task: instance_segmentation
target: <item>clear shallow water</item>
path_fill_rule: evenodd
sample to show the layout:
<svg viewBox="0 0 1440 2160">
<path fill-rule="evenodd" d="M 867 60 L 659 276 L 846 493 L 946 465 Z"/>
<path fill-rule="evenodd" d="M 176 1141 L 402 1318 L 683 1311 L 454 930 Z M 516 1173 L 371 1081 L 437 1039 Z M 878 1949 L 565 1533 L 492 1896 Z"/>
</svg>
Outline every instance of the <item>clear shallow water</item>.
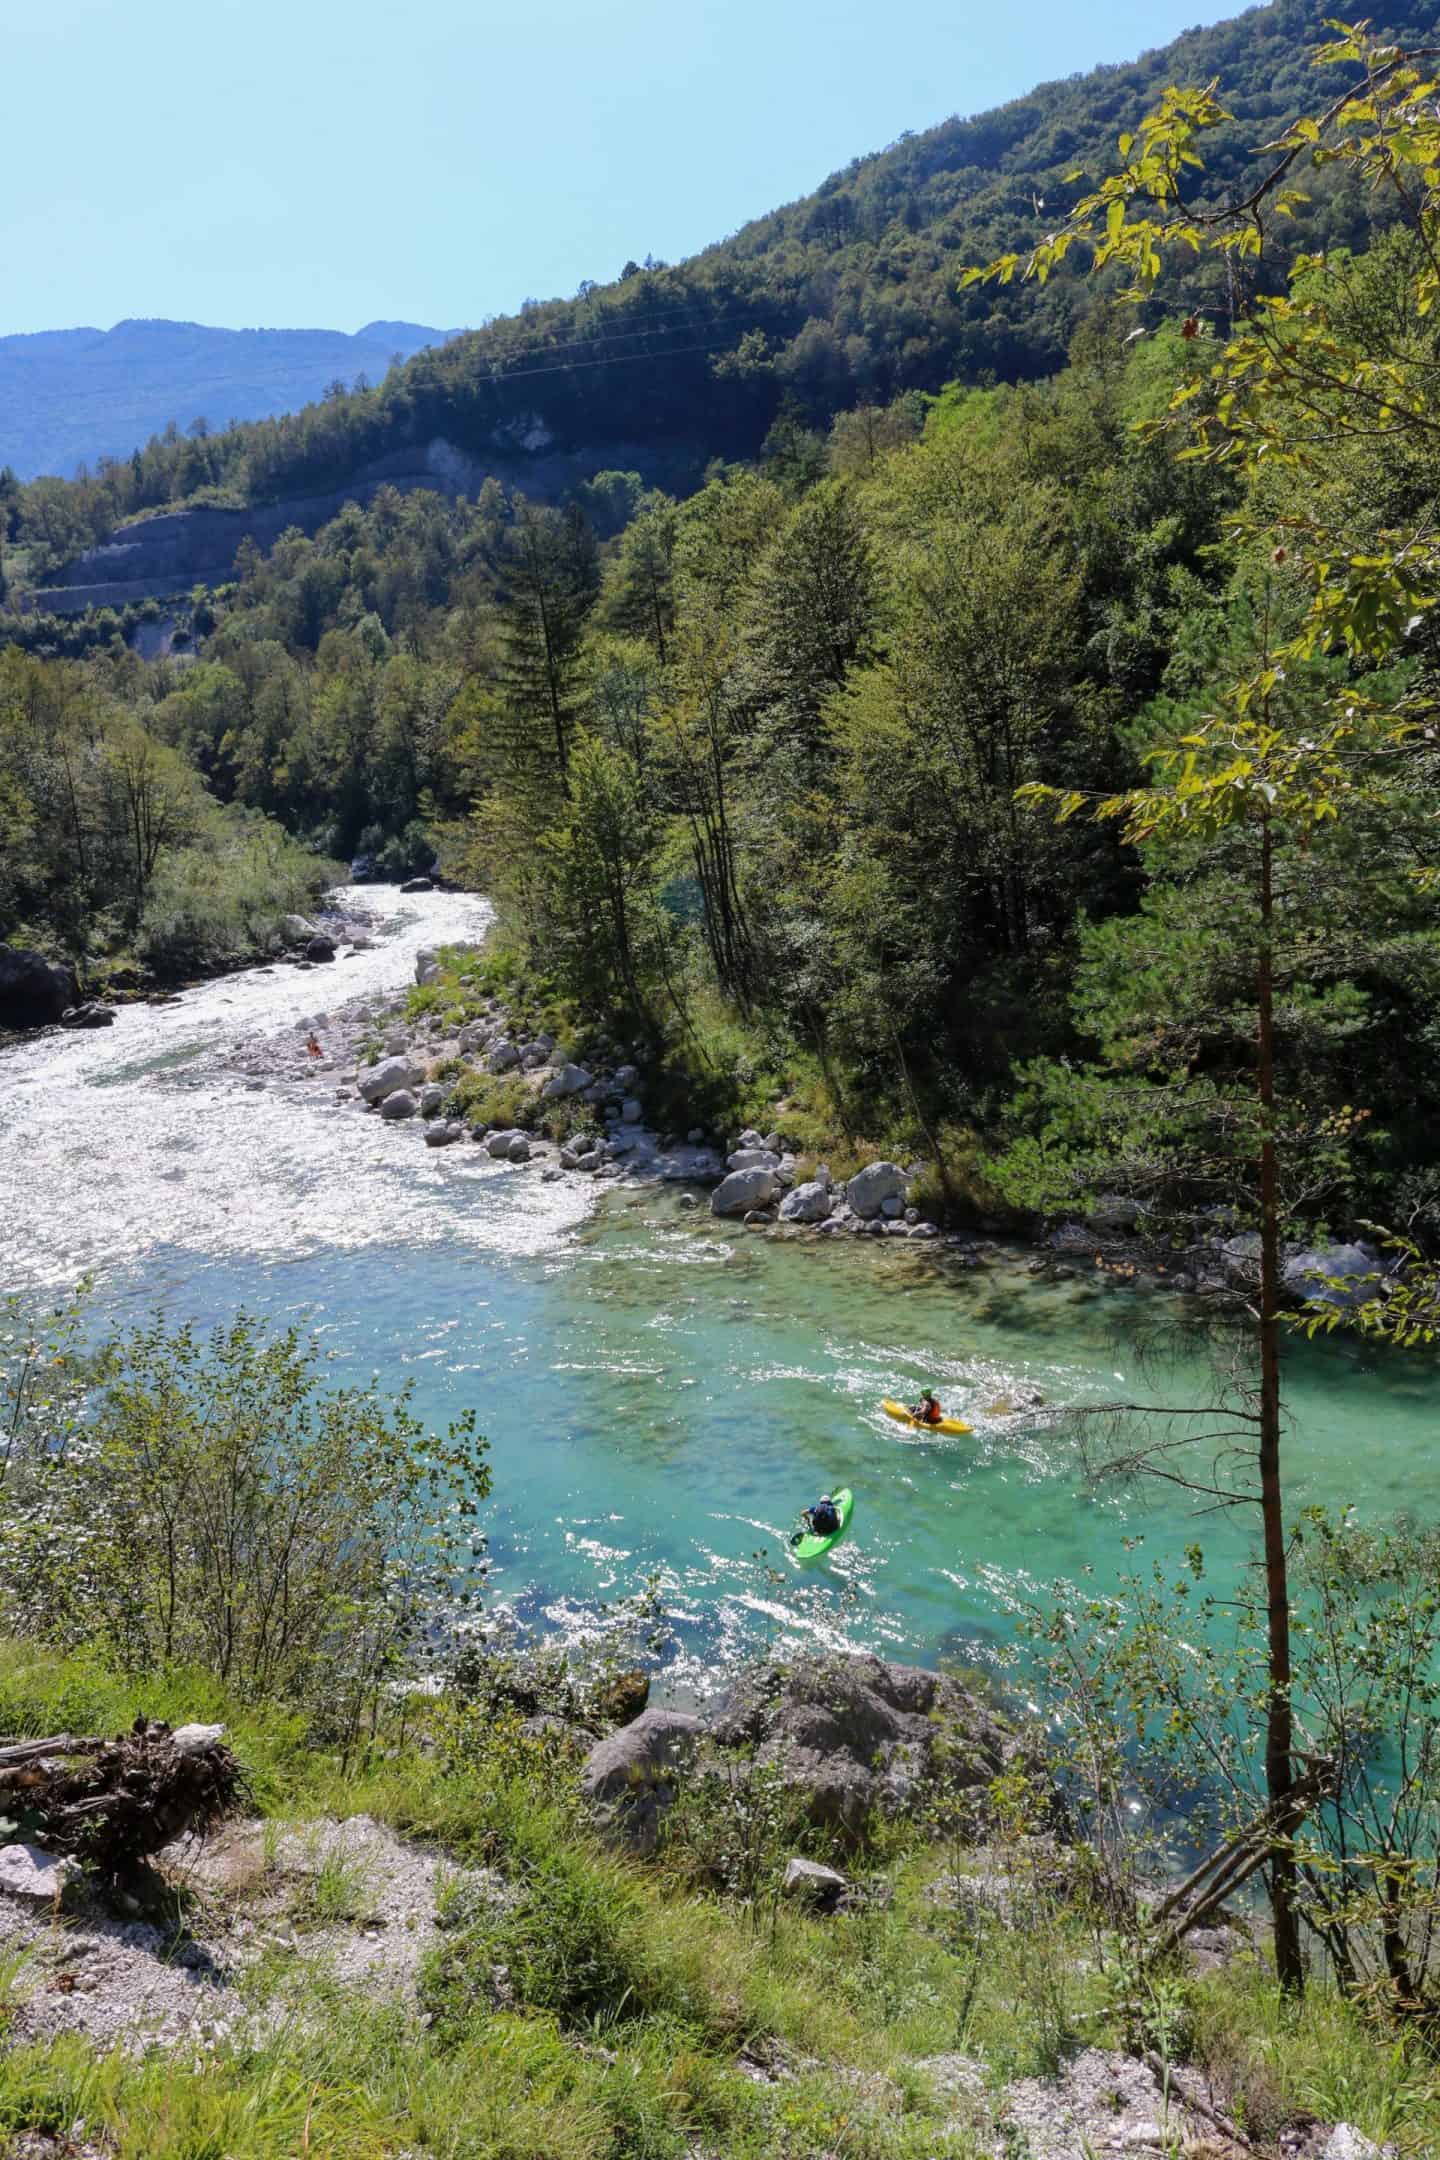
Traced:
<svg viewBox="0 0 1440 2160">
<path fill-rule="evenodd" d="M 420 945 L 480 931 L 484 903 L 444 894 L 403 901 L 366 892 L 351 899 L 399 915 L 376 950 L 330 969 L 233 977 L 167 1007 L 130 1010 L 107 1034 L 49 1038 L 0 1054 L 0 1203 L 19 1280 L 56 1284 L 94 1266 L 101 1314 L 137 1318 L 155 1304 L 208 1323 L 245 1308 L 315 1329 L 338 1374 L 414 1382 L 418 1410 L 437 1424 L 471 1406 L 492 1443 L 494 1594 L 530 1621 L 571 1633 L 593 1626 L 597 1607 L 657 1578 L 671 1629 L 673 1686 L 703 1693 L 734 1656 L 769 1640 L 863 1643 L 900 1656 L 985 1658 L 1012 1634 L 1014 1603 L 1059 1577 L 1102 1589 L 1152 1553 L 1175 1557 L 1198 1534 L 1219 1583 L 1244 1560 L 1248 1523 L 1195 1515 L 1169 1490 L 1089 1492 L 1066 1433 L 1004 1404 L 1028 1386 L 1051 1405 L 1136 1395 L 1164 1403 L 1214 1399 L 1204 1360 L 1165 1330 L 1165 1305 L 1094 1283 L 1038 1284 L 1013 1263 L 972 1271 L 919 1248 L 765 1240 L 682 1210 L 674 1191 L 611 1192 L 594 1214 L 590 1189 L 493 1164 L 475 1150 L 426 1151 L 418 1133 L 337 1106 L 321 1084 L 252 1090 L 214 1061 L 240 1037 L 280 1030 L 355 994 L 400 987 Z M 1335 1344 L 1294 1352 L 1289 1390 L 1294 1498 L 1356 1503 L 1367 1515 L 1440 1516 L 1439 1385 L 1416 1367 Z M 854 1533 L 821 1570 L 797 1569 L 784 1544 L 799 1505 L 841 1482 L 857 1491 Z M 879 1413 L 882 1394 L 913 1395 L 927 1378 L 976 1427 L 972 1435 L 931 1441 Z"/>
</svg>

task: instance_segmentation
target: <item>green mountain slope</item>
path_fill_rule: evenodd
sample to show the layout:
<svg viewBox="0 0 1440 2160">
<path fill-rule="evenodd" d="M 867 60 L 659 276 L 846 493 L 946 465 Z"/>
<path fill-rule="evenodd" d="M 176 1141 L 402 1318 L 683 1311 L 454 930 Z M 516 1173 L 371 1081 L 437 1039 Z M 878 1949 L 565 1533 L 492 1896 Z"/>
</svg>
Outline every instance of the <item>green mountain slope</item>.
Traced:
<svg viewBox="0 0 1440 2160">
<path fill-rule="evenodd" d="M 1221 78 L 1233 121 L 1211 139 L 1205 187 L 1223 192 L 1238 183 L 1285 120 L 1317 98 L 1311 55 L 1326 31 L 1319 0 L 1277 0 L 1209 30 L 1195 30 L 1125 66 L 1099 68 L 972 119 L 951 119 L 832 174 L 814 194 L 766 215 L 680 266 L 630 266 L 618 281 L 530 307 L 417 355 L 378 386 L 195 442 L 159 443 L 63 503 L 51 491 L 31 524 L 51 561 L 133 511 L 217 490 L 219 500 L 272 501 L 338 486 L 377 460 L 440 437 L 483 465 L 487 456 L 585 450 L 604 466 L 609 446 L 646 443 L 694 462 L 753 455 L 787 401 L 803 418 L 822 423 L 838 410 L 963 378 L 1019 379 L 1052 372 L 1095 288 L 1076 276 L 1057 277 L 1046 290 L 957 290 L 962 267 L 1034 238 L 1074 194 L 1073 170 L 1108 170 L 1119 130 L 1134 124 L 1168 84 Z M 1353 186 L 1322 172 L 1295 227 L 1295 246 L 1363 244 L 1372 212 Z M 1422 43 L 1440 21 L 1440 0 L 1392 0 L 1390 29 Z M 1187 300 L 1222 316 L 1236 302 L 1213 267 L 1202 271 Z M 1266 274 L 1279 277 L 1285 257 L 1270 249 Z"/>
</svg>

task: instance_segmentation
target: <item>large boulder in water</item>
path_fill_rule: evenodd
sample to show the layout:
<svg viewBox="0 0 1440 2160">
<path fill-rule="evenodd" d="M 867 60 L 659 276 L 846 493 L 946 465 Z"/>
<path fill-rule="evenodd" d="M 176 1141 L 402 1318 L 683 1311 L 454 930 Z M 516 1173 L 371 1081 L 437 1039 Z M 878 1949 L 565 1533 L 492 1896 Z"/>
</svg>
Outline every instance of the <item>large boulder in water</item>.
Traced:
<svg viewBox="0 0 1440 2160">
<path fill-rule="evenodd" d="M 764 1166 L 733 1170 L 716 1187 L 711 1196 L 711 1211 L 718 1216 L 742 1216 L 754 1209 L 766 1207 L 777 1197 L 780 1187 L 774 1171 Z"/>
<path fill-rule="evenodd" d="M 0 945 L 0 1027 L 17 1029 L 54 1023 L 77 1002 L 77 981 L 69 967 L 49 961 L 37 951 Z"/>
<path fill-rule="evenodd" d="M 909 1181 L 904 1170 L 894 1162 L 882 1160 L 869 1164 L 850 1179 L 846 1189 L 848 1202 L 855 1215 L 865 1222 L 879 1216 L 888 1200 L 898 1199 L 902 1205 Z"/>
<path fill-rule="evenodd" d="M 666 1709 L 647 1709 L 637 1719 L 601 1740 L 589 1753 L 581 1773 L 581 1791 L 610 1835 L 633 1850 L 648 1853 L 655 1848 L 659 1818 L 675 1797 L 679 1776 L 694 1762 L 706 1729 L 701 1718 L 690 1714 Z"/>
<path fill-rule="evenodd" d="M 900 1814 L 919 1804 L 942 1763 L 948 1786 L 983 1788 L 1003 1770 L 1020 1748 L 1018 1736 L 987 1704 L 956 1681 L 929 1670 L 887 1663 L 872 1655 L 852 1656 L 817 1653 L 747 1672 L 737 1684 L 727 1708 L 710 1730 L 720 1746 L 753 1748 L 760 1760 L 777 1764 L 786 1782 L 802 1793 L 813 1821 L 858 1836 L 871 1813 Z"/>
</svg>

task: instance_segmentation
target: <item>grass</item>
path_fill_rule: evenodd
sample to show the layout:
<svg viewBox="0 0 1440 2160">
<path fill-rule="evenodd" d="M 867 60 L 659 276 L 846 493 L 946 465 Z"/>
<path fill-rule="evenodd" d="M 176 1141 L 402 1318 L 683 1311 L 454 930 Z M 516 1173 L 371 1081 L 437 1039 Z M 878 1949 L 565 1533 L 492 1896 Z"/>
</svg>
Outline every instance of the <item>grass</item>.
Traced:
<svg viewBox="0 0 1440 2160">
<path fill-rule="evenodd" d="M 923 2072 L 924 2058 L 961 2049 L 984 2065 L 991 2083 L 1054 2071 L 1080 2045 L 1120 2045 L 1118 1991 L 1098 1955 L 1095 1916 L 1047 1891 L 1044 1904 L 958 1912 L 935 1894 L 943 1856 L 916 1836 L 888 1835 L 870 1858 L 882 1898 L 855 1912 L 820 1919 L 766 1896 L 749 1903 L 713 1890 L 694 1820 L 684 1849 L 640 1865 L 601 1848 L 585 1827 L 568 1750 L 527 1736 L 514 1716 L 452 1718 L 432 1701 L 406 1706 L 424 1726 L 425 1752 L 391 1734 L 347 1777 L 288 1714 L 236 1705 L 198 1674 L 126 1680 L 87 1660 L 0 1643 L 0 1731 L 117 1730 L 137 1713 L 224 1720 L 268 1818 L 313 1823 L 321 1863 L 307 1890 L 305 1919 L 333 1927 L 366 1916 L 359 1871 L 322 1844 L 324 1819 L 364 1812 L 443 1851 L 439 1939 L 421 1978 L 425 2020 L 333 1985 L 311 1967 L 275 1975 L 259 2039 L 230 2038 L 208 2056 L 137 2060 L 69 2040 L 0 2049 L 0 2155 L 22 2129 L 63 2133 L 80 2120 L 122 2160 L 287 2160 L 307 2152 L 371 2160 L 720 2160 L 973 2160 L 985 2148 L 986 2101 L 942 2101 Z M 1380 2034 L 1321 1985 L 1298 2010 L 1283 2003 L 1260 1966 L 1246 1962 L 1203 1978 L 1176 1976 L 1167 2030 L 1258 2141 L 1302 2110 L 1347 2121 L 1414 2158 L 1440 2148 L 1440 2078 L 1418 2043 Z M 460 1870 L 494 1868 L 508 1885 L 503 1899 L 476 1895 Z M 0 1972 L 0 2033 L 25 1981 Z M 756 2061 L 784 2066 L 776 2083 L 746 2073 Z M 788 1822 L 776 1830 L 776 1853 L 797 1848 Z M 251 2002 L 268 1999 L 265 1974 L 246 1983 Z"/>
</svg>

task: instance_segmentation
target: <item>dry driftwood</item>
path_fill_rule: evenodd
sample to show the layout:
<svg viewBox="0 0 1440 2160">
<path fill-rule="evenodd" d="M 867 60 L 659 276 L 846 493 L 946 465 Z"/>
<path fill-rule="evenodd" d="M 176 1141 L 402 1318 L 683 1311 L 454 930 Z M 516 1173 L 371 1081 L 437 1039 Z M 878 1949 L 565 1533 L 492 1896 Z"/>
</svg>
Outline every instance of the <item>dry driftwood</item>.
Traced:
<svg viewBox="0 0 1440 2160">
<path fill-rule="evenodd" d="M 130 1733 L 111 1738 L 60 1735 L 36 1740 L 0 1740 L 0 1814 L 16 1826 L 11 1832 L 51 1852 L 80 1858 L 112 1876 L 128 1874 L 170 1842 L 186 1834 L 201 1834 L 230 1809 L 242 1790 L 241 1770 L 216 1727 L 188 1726 L 173 1732 L 168 1725 L 140 1717 Z"/>
</svg>

